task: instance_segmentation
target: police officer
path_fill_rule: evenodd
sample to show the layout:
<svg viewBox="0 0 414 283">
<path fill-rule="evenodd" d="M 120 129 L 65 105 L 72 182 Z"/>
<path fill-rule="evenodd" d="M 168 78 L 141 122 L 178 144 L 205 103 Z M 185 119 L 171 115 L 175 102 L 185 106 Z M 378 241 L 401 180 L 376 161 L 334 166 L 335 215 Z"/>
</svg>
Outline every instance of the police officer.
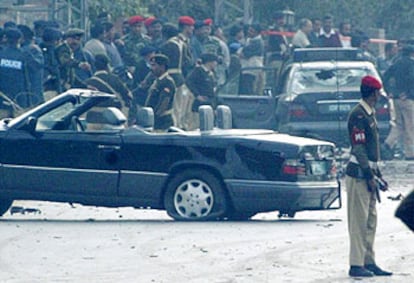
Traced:
<svg viewBox="0 0 414 283">
<path fill-rule="evenodd" d="M 27 74 L 27 68 L 24 54 L 18 46 L 23 34 L 16 28 L 9 28 L 4 31 L 5 35 L 6 45 L 4 49 L 0 51 L 0 91 L 12 100 L 17 101 L 21 106 L 26 107 L 27 105 L 26 101 L 20 99 L 20 95 L 26 93 L 29 89 L 29 84 Z"/>
<path fill-rule="evenodd" d="M 387 183 L 383 180 L 377 164 L 380 158 L 379 153 L 379 136 L 375 114 L 375 105 L 380 95 L 380 90 L 382 86 L 381 82 L 372 76 L 366 76 L 362 78 L 360 89 L 362 98 L 358 104 L 351 110 L 348 120 L 348 130 L 351 146 L 352 146 L 350 159 L 346 169 L 346 182 L 348 206 L 348 227 L 350 239 L 350 265 L 349 276 L 354 277 L 389 276 L 393 274 L 383 270 L 376 265 L 374 249 L 374 242 L 377 223 L 376 200 L 379 196 L 378 187 L 378 179 L 383 185 L 383 190 L 388 190 Z"/>
<path fill-rule="evenodd" d="M 169 127 L 174 126 L 173 113 L 173 102 L 176 89 L 174 81 L 168 73 L 168 68 L 169 58 L 162 54 L 156 54 L 150 59 L 151 69 L 152 73 L 156 76 L 156 78 L 149 90 L 147 99 L 144 106 L 152 107 L 154 111 L 154 130 L 167 130 Z"/>
</svg>

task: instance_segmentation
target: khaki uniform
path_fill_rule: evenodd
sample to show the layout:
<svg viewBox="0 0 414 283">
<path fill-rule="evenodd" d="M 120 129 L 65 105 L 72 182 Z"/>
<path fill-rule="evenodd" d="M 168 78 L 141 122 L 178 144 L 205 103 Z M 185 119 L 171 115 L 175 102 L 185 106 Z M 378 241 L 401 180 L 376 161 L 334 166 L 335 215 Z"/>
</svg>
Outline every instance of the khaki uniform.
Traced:
<svg viewBox="0 0 414 283">
<path fill-rule="evenodd" d="M 367 181 L 372 178 L 374 174 L 381 177 L 381 175 L 376 164 L 379 159 L 379 135 L 374 111 L 365 101 L 361 100 L 360 102 L 351 112 L 348 119 L 348 129 L 351 146 L 351 157 L 346 169 L 347 206 L 348 220 L 348 227 L 350 239 L 350 266 L 363 266 L 369 264 L 375 264 L 374 242 L 377 223 L 376 200 L 376 195 L 375 191 L 369 191 Z"/>
<path fill-rule="evenodd" d="M 193 60 L 190 49 L 189 40 L 182 34 L 171 38 L 161 47 L 161 53 L 165 55 L 169 58 L 169 68 L 168 72 L 174 80 L 176 87 L 173 110 L 173 115 L 176 127 L 187 129 L 190 127 L 188 117 L 191 116 L 191 106 L 194 99 L 184 83 L 184 79 L 187 74 L 193 67 Z"/>
</svg>

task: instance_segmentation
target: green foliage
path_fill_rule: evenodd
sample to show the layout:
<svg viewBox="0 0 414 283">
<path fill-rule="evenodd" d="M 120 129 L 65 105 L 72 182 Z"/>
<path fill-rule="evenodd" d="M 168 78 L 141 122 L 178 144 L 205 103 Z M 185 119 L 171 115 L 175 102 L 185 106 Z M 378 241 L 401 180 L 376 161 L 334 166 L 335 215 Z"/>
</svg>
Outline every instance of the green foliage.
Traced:
<svg viewBox="0 0 414 283">
<path fill-rule="evenodd" d="M 354 27 L 364 30 L 371 28 L 384 28 L 387 32 L 387 37 L 394 38 L 411 36 L 412 30 L 412 20 L 414 16 L 414 9 L 411 0 L 289 0 L 251 0 L 251 9 L 254 21 L 260 22 L 265 26 L 271 25 L 273 16 L 276 11 L 287 9 L 294 10 L 297 22 L 300 18 L 307 18 L 322 17 L 327 14 L 333 14 L 336 25 L 345 19 L 351 21 Z M 127 17 L 135 14 L 150 15 L 165 18 L 174 23 L 180 15 L 189 15 L 196 19 L 215 18 L 215 0 L 170 0 L 88 0 L 91 19 L 93 21 L 100 12 L 109 11 L 115 20 L 120 17 Z M 228 8 L 232 6 L 243 9 L 243 0 L 227 0 L 228 4 L 219 13 L 221 17 L 220 22 L 226 26 L 242 18 L 243 14 L 235 9 Z"/>
</svg>

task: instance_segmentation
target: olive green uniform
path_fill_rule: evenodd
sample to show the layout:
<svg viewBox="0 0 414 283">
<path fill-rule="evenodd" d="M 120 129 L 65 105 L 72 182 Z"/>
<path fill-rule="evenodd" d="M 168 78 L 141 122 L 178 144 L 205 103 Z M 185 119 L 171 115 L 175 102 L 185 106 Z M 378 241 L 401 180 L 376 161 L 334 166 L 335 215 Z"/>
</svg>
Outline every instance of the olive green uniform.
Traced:
<svg viewBox="0 0 414 283">
<path fill-rule="evenodd" d="M 173 113 L 173 105 L 174 97 L 176 89 L 174 81 L 168 73 L 166 72 L 155 80 L 151 86 L 148 92 L 148 96 L 145 105 L 153 108 L 154 112 L 154 129 L 159 130 L 167 130 L 169 127 L 174 126 Z"/>
</svg>

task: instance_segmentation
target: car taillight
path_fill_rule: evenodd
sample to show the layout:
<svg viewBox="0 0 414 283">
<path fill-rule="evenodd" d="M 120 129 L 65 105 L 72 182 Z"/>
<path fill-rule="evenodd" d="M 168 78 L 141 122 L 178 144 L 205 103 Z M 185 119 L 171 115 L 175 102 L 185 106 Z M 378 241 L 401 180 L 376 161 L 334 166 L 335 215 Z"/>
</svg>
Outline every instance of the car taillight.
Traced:
<svg viewBox="0 0 414 283">
<path fill-rule="evenodd" d="M 290 105 L 289 111 L 289 115 L 290 117 L 299 118 L 304 118 L 308 116 L 308 113 L 306 109 L 303 105 L 293 103 L 293 104 Z"/>
<path fill-rule="evenodd" d="M 289 159 L 287 160 L 285 160 L 285 161 L 282 168 L 282 172 L 287 175 L 305 175 L 306 173 L 306 168 L 304 163 L 299 161 L 300 160 Z"/>
</svg>

